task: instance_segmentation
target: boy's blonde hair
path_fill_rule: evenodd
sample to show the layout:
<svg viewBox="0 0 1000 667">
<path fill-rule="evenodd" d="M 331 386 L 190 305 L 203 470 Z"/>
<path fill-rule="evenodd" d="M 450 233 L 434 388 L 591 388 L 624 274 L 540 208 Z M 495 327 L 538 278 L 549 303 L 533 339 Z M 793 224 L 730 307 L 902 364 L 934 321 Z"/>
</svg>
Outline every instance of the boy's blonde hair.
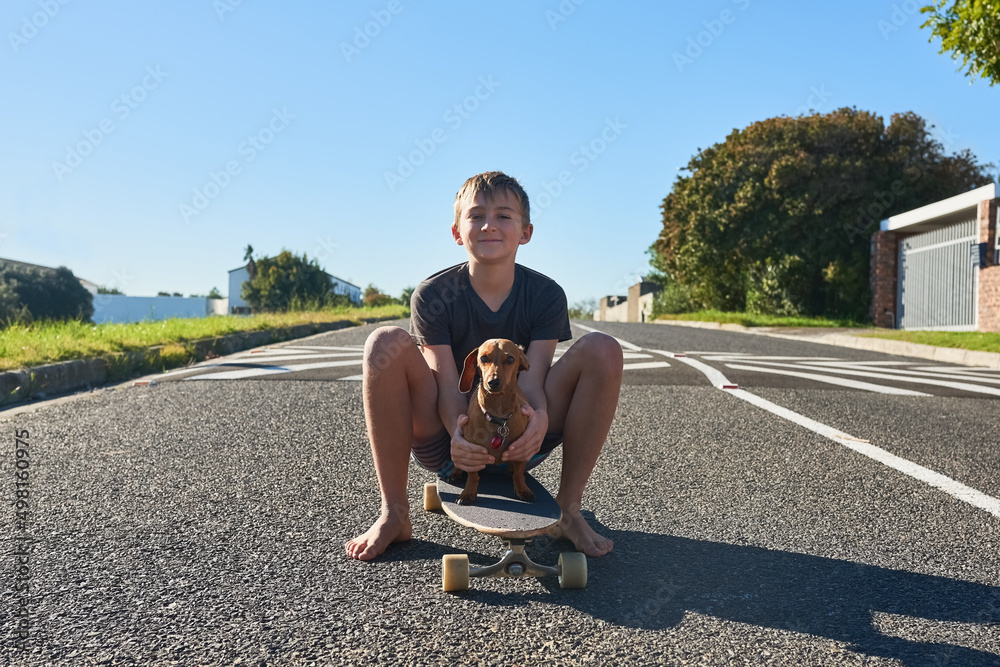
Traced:
<svg viewBox="0 0 1000 667">
<path fill-rule="evenodd" d="M 498 171 L 492 171 L 479 174 L 468 179 L 457 193 L 454 205 L 455 217 L 453 228 L 459 225 L 462 209 L 462 204 L 466 198 L 474 199 L 476 195 L 482 193 L 490 200 L 496 193 L 507 192 L 513 195 L 519 202 L 521 206 L 522 222 L 523 226 L 530 224 L 530 213 L 528 196 L 517 179 Z"/>
</svg>

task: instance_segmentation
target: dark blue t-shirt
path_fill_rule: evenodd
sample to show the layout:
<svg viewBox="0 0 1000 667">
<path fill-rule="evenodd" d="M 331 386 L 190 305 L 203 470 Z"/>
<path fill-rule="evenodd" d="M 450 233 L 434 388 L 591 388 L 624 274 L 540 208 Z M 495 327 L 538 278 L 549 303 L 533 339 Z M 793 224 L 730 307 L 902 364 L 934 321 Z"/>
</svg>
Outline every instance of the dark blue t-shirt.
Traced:
<svg viewBox="0 0 1000 667">
<path fill-rule="evenodd" d="M 556 282 L 540 273 L 516 264 L 514 283 L 510 294 L 497 312 L 492 311 L 471 286 L 467 262 L 438 272 L 420 283 L 411 297 L 411 313 L 410 334 L 418 345 L 451 345 L 457 368 L 460 374 L 467 354 L 490 338 L 507 338 L 526 348 L 534 340 L 552 340 L 565 341 L 572 338 L 565 293 Z"/>
</svg>

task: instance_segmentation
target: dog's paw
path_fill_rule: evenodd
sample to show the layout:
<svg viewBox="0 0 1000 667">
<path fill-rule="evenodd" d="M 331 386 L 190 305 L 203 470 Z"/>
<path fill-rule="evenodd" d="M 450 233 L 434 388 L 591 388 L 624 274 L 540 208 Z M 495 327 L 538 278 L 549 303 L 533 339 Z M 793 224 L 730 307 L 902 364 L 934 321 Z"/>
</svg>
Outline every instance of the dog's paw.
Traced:
<svg viewBox="0 0 1000 667">
<path fill-rule="evenodd" d="M 453 484 L 457 484 L 461 481 L 465 474 L 461 469 L 456 468 L 446 478 L 449 483 Z"/>
<path fill-rule="evenodd" d="M 475 503 L 477 496 L 476 494 L 470 494 L 462 493 L 457 500 L 457 504 L 462 505 L 470 505 Z"/>
<path fill-rule="evenodd" d="M 534 502 L 535 496 L 533 492 L 530 489 L 526 488 L 522 490 L 515 490 L 517 495 L 520 500 L 527 502 Z"/>
</svg>

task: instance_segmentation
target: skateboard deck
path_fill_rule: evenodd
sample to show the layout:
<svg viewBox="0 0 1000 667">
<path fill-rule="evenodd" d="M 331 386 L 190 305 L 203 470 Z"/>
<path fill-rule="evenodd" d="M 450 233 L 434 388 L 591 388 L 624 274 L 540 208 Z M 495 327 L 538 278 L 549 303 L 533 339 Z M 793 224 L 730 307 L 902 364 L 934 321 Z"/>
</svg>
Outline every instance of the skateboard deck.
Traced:
<svg viewBox="0 0 1000 667">
<path fill-rule="evenodd" d="M 536 480 L 526 473 L 525 479 L 529 489 L 536 495 L 533 502 L 521 501 L 515 494 L 511 476 L 482 474 L 480 478 L 475 503 L 470 505 L 459 505 L 457 501 L 464 488 L 464 479 L 458 485 L 439 479 L 437 489 L 444 512 L 458 523 L 490 535 L 512 538 L 529 538 L 542 535 L 561 518 L 561 511 L 553 496 Z"/>
<path fill-rule="evenodd" d="M 536 497 L 533 502 L 522 501 L 515 495 L 512 478 L 508 475 L 480 474 L 476 502 L 470 505 L 458 505 L 457 500 L 464 488 L 464 478 L 459 485 L 441 479 L 424 485 L 424 506 L 427 511 L 443 510 L 446 515 L 460 524 L 500 538 L 506 548 L 506 552 L 498 563 L 483 567 L 471 567 L 467 554 L 448 554 L 442 558 L 443 571 L 442 582 L 444 591 L 460 591 L 468 589 L 470 577 L 507 577 L 511 578 L 557 576 L 561 588 L 585 588 L 587 580 L 587 564 L 585 555 L 579 552 L 561 553 L 556 567 L 535 564 L 526 554 L 525 547 L 535 537 L 542 535 L 561 519 L 561 511 L 556 501 L 546 489 L 529 475 L 525 473 L 525 481 Z"/>
</svg>

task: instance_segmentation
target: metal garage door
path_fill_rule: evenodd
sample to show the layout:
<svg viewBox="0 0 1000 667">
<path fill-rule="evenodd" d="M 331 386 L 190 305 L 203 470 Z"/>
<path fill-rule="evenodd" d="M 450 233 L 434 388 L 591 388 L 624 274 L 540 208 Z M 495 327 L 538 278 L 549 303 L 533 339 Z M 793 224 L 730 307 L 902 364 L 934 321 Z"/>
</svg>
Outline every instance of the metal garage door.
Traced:
<svg viewBox="0 0 1000 667">
<path fill-rule="evenodd" d="M 899 327 L 904 329 L 976 330 L 976 295 L 978 276 L 978 230 L 976 218 L 967 221 L 909 237 L 900 241 L 898 285 Z"/>
</svg>

